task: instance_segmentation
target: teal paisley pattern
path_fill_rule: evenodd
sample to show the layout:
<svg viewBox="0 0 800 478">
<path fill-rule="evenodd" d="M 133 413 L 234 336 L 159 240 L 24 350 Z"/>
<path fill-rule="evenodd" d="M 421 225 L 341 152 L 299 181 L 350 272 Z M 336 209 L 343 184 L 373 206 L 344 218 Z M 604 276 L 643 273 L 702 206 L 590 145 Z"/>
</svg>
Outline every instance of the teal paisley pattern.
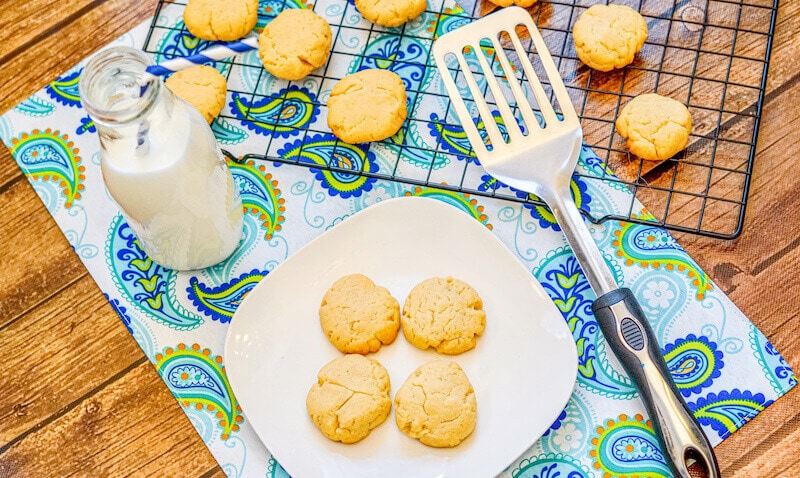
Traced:
<svg viewBox="0 0 800 478">
<path fill-rule="evenodd" d="M 211 124 L 212 130 L 218 142 L 223 145 L 230 145 L 242 143 L 244 141 L 248 138 L 248 133 L 244 130 L 234 125 L 230 122 L 218 116 Z"/>
<path fill-rule="evenodd" d="M 78 154 L 78 150 L 66 134 L 48 129 L 42 131 L 35 129 L 28 133 L 22 133 L 19 137 L 11 139 L 10 149 L 23 171 L 30 180 L 51 183 L 62 192 L 65 200 L 65 208 L 71 208 L 74 203 L 81 198 L 81 194 L 84 189 L 85 171 L 81 158 Z"/>
<path fill-rule="evenodd" d="M 722 351 L 717 349 L 717 344 L 705 337 L 690 334 L 684 339 L 680 339 L 674 343 L 666 346 L 663 351 L 664 357 L 673 380 L 683 396 L 687 397 L 698 393 L 712 385 L 714 379 L 720 377 L 724 364 Z"/>
<path fill-rule="evenodd" d="M 469 194 L 455 192 L 433 188 L 415 187 L 412 191 L 405 193 L 406 196 L 427 197 L 436 199 L 452 205 L 468 214 L 485 226 L 490 230 L 494 227 L 488 222 L 488 217 L 484 212 L 484 206 L 478 204 L 477 199 L 471 198 Z"/>
<path fill-rule="evenodd" d="M 724 390 L 719 393 L 711 393 L 695 402 L 687 403 L 700 424 L 709 426 L 717 433 L 720 438 L 725 438 L 738 429 L 757 414 L 771 404 L 772 400 L 768 399 L 761 393 L 754 393 L 748 390 L 741 390 L 737 388 L 729 391 Z"/>
<path fill-rule="evenodd" d="M 168 348 L 154 357 L 157 370 L 179 402 L 186 408 L 193 407 L 198 412 L 210 413 L 217 418 L 222 440 L 227 440 L 233 432 L 238 432 L 244 419 L 241 409 L 232 391 L 223 367 L 221 356 L 212 356 L 211 351 L 196 344 L 190 346 L 180 343 L 174 348 Z"/>
<path fill-rule="evenodd" d="M 203 322 L 203 318 L 188 310 L 179 303 L 175 289 L 175 272 L 165 268 L 152 261 L 141 248 L 135 235 L 120 214 L 112 222 L 108 232 L 106 244 L 106 261 L 115 284 L 120 294 L 148 317 L 175 330 L 190 330 L 199 327 Z"/>
<path fill-rule="evenodd" d="M 661 450 L 651 422 L 638 414 L 632 417 L 622 414 L 615 420 L 607 420 L 604 426 L 597 427 L 596 434 L 591 440 L 592 448 L 589 454 L 594 461 L 593 467 L 606 476 L 637 476 L 643 478 L 668 478 L 672 475 Z"/>
<path fill-rule="evenodd" d="M 80 98 L 78 90 L 78 85 L 80 80 L 81 70 L 76 70 L 50 83 L 45 89 L 51 98 L 64 105 L 72 107 L 76 107 L 80 106 Z"/>
<path fill-rule="evenodd" d="M 266 172 L 266 166 L 256 164 L 252 159 L 244 163 L 229 162 L 228 165 L 231 170 L 234 181 L 238 187 L 242 198 L 243 207 L 245 211 L 255 216 L 261 222 L 265 239 L 271 239 L 275 233 L 281 230 L 284 221 L 285 201 L 281 196 L 281 190 L 277 187 L 278 183 L 271 174 Z"/>
<path fill-rule="evenodd" d="M 511 478 L 589 478 L 593 476 L 588 467 L 568 455 L 558 454 L 546 454 L 527 459 L 523 459 L 515 469 L 511 473 Z"/>
<path fill-rule="evenodd" d="M 190 278 L 190 284 L 187 290 L 188 296 L 198 310 L 213 320 L 223 323 L 230 322 L 236 310 L 247 295 L 268 272 L 254 270 L 217 287 L 211 287 L 200 282 L 197 277 Z"/>
<path fill-rule="evenodd" d="M 578 381 L 581 386 L 594 393 L 617 399 L 630 399 L 637 395 L 636 389 L 627 376 L 613 369 L 603 354 L 598 354 L 599 327 L 592 313 L 591 304 L 595 297 L 574 256 L 566 249 L 560 249 L 549 255 L 533 273 L 553 301 L 567 322 L 575 340 L 578 354 Z"/>
<path fill-rule="evenodd" d="M 364 57 L 354 59 L 350 66 L 351 73 L 357 71 L 368 69 L 383 69 L 391 71 L 399 75 L 408 91 L 417 91 L 421 82 L 425 75 L 425 59 L 430 48 L 430 41 L 392 34 L 387 34 L 378 37 L 367 45 L 365 50 Z"/>
<path fill-rule="evenodd" d="M 315 120 L 320 111 L 314 95 L 306 89 L 293 85 L 271 96 L 253 100 L 247 95 L 233 93 L 230 105 L 233 114 L 249 129 L 260 135 L 275 135 L 279 137 L 286 137 L 298 135 L 304 129 Z"/>
<path fill-rule="evenodd" d="M 611 244 L 616 248 L 616 255 L 629 266 L 637 265 L 643 268 L 651 268 L 658 269 L 662 267 L 668 271 L 676 270 L 684 274 L 692 287 L 696 289 L 696 296 L 698 300 L 702 300 L 708 291 L 712 290 L 713 286 L 707 274 L 701 270 L 688 256 L 672 237 L 664 230 L 656 227 L 625 222 L 621 222 L 613 234 L 618 238 Z"/>
<path fill-rule="evenodd" d="M 290 476 L 276 460 L 271 456 L 268 463 L 268 468 L 266 478 L 291 478 Z"/>
<path fill-rule="evenodd" d="M 54 112 L 56 107 L 55 105 L 35 95 L 26 99 L 14 108 L 17 111 L 28 116 L 35 117 L 42 117 L 47 116 Z"/>
<path fill-rule="evenodd" d="M 376 179 L 373 177 L 345 172 L 353 171 L 371 174 L 377 173 L 379 169 L 373 153 L 369 151 L 369 145 L 352 145 L 341 142 L 334 136 L 330 134 L 308 136 L 305 141 L 301 140 L 286 146 L 278 152 L 281 157 L 320 166 L 337 168 L 336 170 L 326 169 L 312 169 L 317 179 L 329 192 L 330 196 L 339 196 L 343 198 L 356 197 L 371 190 Z"/>
<path fill-rule="evenodd" d="M 442 150 L 452 153 L 459 159 L 462 159 L 472 163 L 479 164 L 475 154 L 470 145 L 464 129 L 460 126 L 444 123 L 436 113 L 432 113 L 428 125 L 431 133 Z M 492 111 L 493 118 L 503 138 L 508 138 L 508 133 L 503 118 L 498 111 Z M 486 132 L 483 120 L 476 120 L 476 126 L 484 142 L 487 146 L 491 146 L 491 140 Z M 488 190 L 484 183 L 481 189 Z M 524 134 L 525 129 L 521 128 Z"/>
<path fill-rule="evenodd" d="M 790 367 L 771 342 L 752 324 L 749 334 L 750 342 L 751 347 L 761 366 L 763 372 L 769 381 L 774 391 L 778 394 L 782 389 L 790 388 L 797 384 L 797 377 Z"/>
</svg>

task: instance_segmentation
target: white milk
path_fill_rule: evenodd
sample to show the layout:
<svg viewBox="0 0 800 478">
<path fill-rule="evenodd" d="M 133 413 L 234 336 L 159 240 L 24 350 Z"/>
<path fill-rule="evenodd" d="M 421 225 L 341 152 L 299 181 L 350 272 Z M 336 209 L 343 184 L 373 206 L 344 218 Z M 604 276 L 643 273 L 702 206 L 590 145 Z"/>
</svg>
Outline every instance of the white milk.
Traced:
<svg viewBox="0 0 800 478">
<path fill-rule="evenodd" d="M 118 139 L 104 142 L 101 166 L 107 189 L 116 202 L 120 205 L 128 222 L 148 256 L 165 267 L 182 270 L 203 268 L 217 263 L 230 255 L 239 243 L 242 233 L 242 205 L 228 169 L 217 146 L 211 130 L 199 114 L 177 99 L 168 116 L 157 110 L 170 107 L 161 101 L 155 105 L 156 110 L 149 115 L 149 131 L 144 132 L 145 142 L 137 147 L 137 138 L 141 136 L 138 125 L 125 126 Z"/>
</svg>

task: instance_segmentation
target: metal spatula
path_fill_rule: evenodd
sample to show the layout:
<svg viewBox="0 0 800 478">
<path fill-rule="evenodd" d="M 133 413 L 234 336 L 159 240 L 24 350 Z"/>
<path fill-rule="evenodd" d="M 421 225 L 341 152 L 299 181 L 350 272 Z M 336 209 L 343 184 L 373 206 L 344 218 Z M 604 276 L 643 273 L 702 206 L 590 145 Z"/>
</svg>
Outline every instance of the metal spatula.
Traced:
<svg viewBox="0 0 800 478">
<path fill-rule="evenodd" d="M 433 54 L 453 106 L 470 143 L 484 169 L 496 179 L 514 188 L 534 194 L 546 202 L 564 233 L 598 299 L 592 304 L 594 314 L 609 345 L 637 386 L 659 437 L 672 471 L 681 478 L 690 478 L 687 466 L 697 461 L 710 478 L 719 478 L 719 471 L 711 446 L 674 385 L 654 334 L 632 292 L 626 288 L 619 288 L 571 197 L 570 183 L 582 145 L 581 125 L 558 71 L 529 13 L 520 7 L 509 7 L 442 36 L 434 43 Z M 557 114 L 540 81 L 516 31 L 518 24 L 527 29 L 562 114 Z M 506 47 L 515 53 L 541 115 L 538 119 L 521 83 L 516 77 L 500 39 L 501 34 L 509 37 L 512 45 Z M 460 93 L 454 77 L 460 71 L 477 109 L 480 121 L 475 121 Z M 477 77 L 483 78 L 488 86 L 486 95 L 480 88 L 466 58 L 465 52 L 478 62 Z M 483 48 L 491 44 L 489 55 L 496 57 L 502 70 L 499 81 Z M 485 97 L 490 96 L 501 118 L 491 111 Z M 458 68 L 448 69 L 447 59 L 457 61 Z M 521 128 L 514 113 L 516 109 L 525 126 Z M 513 109 L 506 98 L 510 95 L 517 106 Z M 483 123 L 483 135 L 477 125 Z"/>
</svg>

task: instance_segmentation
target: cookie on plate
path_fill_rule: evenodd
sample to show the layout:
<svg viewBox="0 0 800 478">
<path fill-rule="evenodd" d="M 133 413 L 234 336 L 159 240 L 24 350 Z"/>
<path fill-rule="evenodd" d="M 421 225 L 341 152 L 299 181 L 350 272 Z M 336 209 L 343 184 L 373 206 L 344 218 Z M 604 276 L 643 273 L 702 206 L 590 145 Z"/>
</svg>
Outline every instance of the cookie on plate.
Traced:
<svg viewBox="0 0 800 478">
<path fill-rule="evenodd" d="M 671 98 L 652 93 L 636 96 L 625 105 L 616 121 L 616 128 L 620 135 L 626 139 L 627 146 L 630 152 L 643 159 L 652 160 L 662 160 L 669 159 L 687 146 L 692 126 L 692 120 L 691 115 L 685 105 Z"/>
<path fill-rule="evenodd" d="M 393 72 L 381 69 L 367 69 L 346 76 L 333 87 L 327 103 L 328 111 L 327 122 L 333 134 L 343 141 L 352 144 L 383 140 L 395 134 L 401 127 L 407 116 L 407 98 L 405 86 L 400 76 Z"/>
<path fill-rule="evenodd" d="M 311 419 L 324 435 L 331 440 L 346 443 L 355 443 L 369 435 L 370 431 L 385 421 L 391 409 L 389 374 L 383 366 L 376 361 L 357 354 L 349 354 L 333 360 L 321 368 L 318 374 L 318 381 L 309 390 L 306 401 L 307 410 Z"/>
<path fill-rule="evenodd" d="M 291 81 L 303 79 L 315 69 L 324 65 L 328 58 L 332 43 L 332 32 L 329 23 L 323 18 L 311 10 L 302 8 L 287 8 L 266 25 L 259 37 L 258 46 L 259 56 L 265 69 L 276 77 Z"/>
<path fill-rule="evenodd" d="M 483 333 L 485 326 L 485 316 L 482 300 L 476 291 L 464 281 L 450 277 L 445 278 L 434 277 L 417 284 L 408 295 L 404 303 L 401 323 L 405 337 L 412 345 L 423 350 L 432 347 L 439 353 L 448 354 L 459 354 L 475 347 L 478 337 Z"/>
<path fill-rule="evenodd" d="M 319 311 L 321 327 L 333 345 L 343 353 L 365 354 L 378 351 L 382 345 L 391 344 L 397 337 L 400 324 L 399 315 L 399 303 L 386 288 L 378 286 L 369 278 L 361 274 L 353 274 L 341 278 L 335 282 L 323 297 Z"/>
<path fill-rule="evenodd" d="M 395 396 L 395 423 L 402 432 L 426 445 L 433 447 L 453 447 L 459 444 L 473 432 L 477 418 L 477 403 L 473 387 L 466 374 L 457 363 L 435 360 L 420 367 L 408 377 Z"/>
<path fill-rule="evenodd" d="M 191 34 L 198 38 L 215 41 L 217 40 L 228 41 L 238 40 L 253 30 L 257 22 L 259 0 L 188 0 L 183 13 L 184 23 Z"/>
<path fill-rule="evenodd" d="M 165 85 L 175 94 L 198 109 L 209 124 L 220 113 L 225 104 L 227 85 L 226 78 L 214 68 L 206 65 L 198 65 L 174 73 L 166 80 Z"/>
<path fill-rule="evenodd" d="M 390 28 L 399 26 L 417 17 L 423 13 L 427 7 L 427 0 L 355 0 L 356 9 L 361 13 L 364 18 L 373 23 Z"/>
<path fill-rule="evenodd" d="M 648 36 L 647 24 L 639 12 L 629 7 L 621 5 L 599 5 L 590 6 L 578 19 L 573 26 L 572 34 L 577 55 L 581 61 L 593 69 L 606 72 L 616 68 L 621 68 L 633 62 L 635 56 L 642 48 Z"/>
</svg>

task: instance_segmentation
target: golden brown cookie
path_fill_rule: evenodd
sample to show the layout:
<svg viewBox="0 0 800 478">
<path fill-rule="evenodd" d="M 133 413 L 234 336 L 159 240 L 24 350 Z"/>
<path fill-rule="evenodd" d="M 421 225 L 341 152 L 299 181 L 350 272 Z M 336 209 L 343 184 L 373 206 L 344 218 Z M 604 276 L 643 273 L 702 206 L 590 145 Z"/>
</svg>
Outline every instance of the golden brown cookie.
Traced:
<svg viewBox="0 0 800 478">
<path fill-rule="evenodd" d="M 427 4 L 426 0 L 355 0 L 355 6 L 365 19 L 373 23 L 390 28 L 399 26 L 406 22 L 415 18 L 422 14 L 427 9 Z"/>
<path fill-rule="evenodd" d="M 287 8 L 266 25 L 259 37 L 259 56 L 266 70 L 277 77 L 286 80 L 299 80 L 306 77 L 311 71 L 324 65 L 329 55 L 332 43 L 332 31 L 328 22 L 312 10 L 304 9 Z"/>
<path fill-rule="evenodd" d="M 490 0 L 492 3 L 501 7 L 507 7 L 513 5 L 525 8 L 531 7 L 533 5 L 538 1 L 536 0 Z"/>
<path fill-rule="evenodd" d="M 482 301 L 477 292 L 466 282 L 450 277 L 445 278 L 435 277 L 417 284 L 410 292 L 404 303 L 401 323 L 405 337 L 413 345 L 423 350 L 433 346 L 438 353 L 449 354 L 459 354 L 475 347 L 478 337 L 483 333 L 485 326 L 485 314 Z"/>
<path fill-rule="evenodd" d="M 669 159 L 686 147 L 692 127 L 692 118 L 686 106 L 676 100 L 656 94 L 650 93 L 635 97 L 625 105 L 616 121 L 616 128 L 620 135 L 627 139 L 626 143 L 630 152 L 643 159 L 652 160 L 662 160 Z"/>
<path fill-rule="evenodd" d="M 322 329 L 330 340 L 341 352 L 364 354 L 378 351 L 382 345 L 391 344 L 397 337 L 400 323 L 398 302 L 386 288 L 375 285 L 372 280 L 361 274 L 353 274 L 341 278 L 335 282 L 323 297 L 319 312 Z"/>
<path fill-rule="evenodd" d="M 327 122 L 334 135 L 343 141 L 351 144 L 382 140 L 395 134 L 401 127 L 407 116 L 407 98 L 404 83 L 397 74 L 387 70 L 377 69 L 367 69 L 346 76 L 333 87 L 327 103 L 328 109 Z"/>
<path fill-rule="evenodd" d="M 187 28 L 195 37 L 207 40 L 214 40 L 231 41 L 240 39 L 250 32 L 256 26 L 258 9 L 258 0 L 188 0 L 183 13 L 184 22 Z"/>
<path fill-rule="evenodd" d="M 398 427 L 402 432 L 426 445 L 434 447 L 453 447 L 459 444 L 473 432 L 477 418 L 477 404 L 473 387 L 465 373 L 457 363 L 435 360 L 420 367 L 408 377 L 395 396 L 395 420 Z"/>
<path fill-rule="evenodd" d="M 310 418 L 327 438 L 344 443 L 355 443 L 369 435 L 370 431 L 385 421 L 391 409 L 390 390 L 390 379 L 387 371 L 380 363 L 357 354 L 349 354 L 329 362 L 319 371 L 318 380 L 310 389 L 307 396 L 306 405 Z"/>
<path fill-rule="evenodd" d="M 606 5 L 598 4 L 590 7 L 578 18 L 573 27 L 572 33 L 577 54 L 580 60 L 593 69 L 606 72 L 616 68 L 621 68 L 631 63 L 636 55 L 642 48 L 648 36 L 647 24 L 642 16 L 635 10 L 629 7 L 621 5 Z"/>
<path fill-rule="evenodd" d="M 225 104 L 227 85 L 226 78 L 214 68 L 206 65 L 199 65 L 173 73 L 164 84 L 175 94 L 198 109 L 209 124 L 220 113 Z"/>
</svg>

